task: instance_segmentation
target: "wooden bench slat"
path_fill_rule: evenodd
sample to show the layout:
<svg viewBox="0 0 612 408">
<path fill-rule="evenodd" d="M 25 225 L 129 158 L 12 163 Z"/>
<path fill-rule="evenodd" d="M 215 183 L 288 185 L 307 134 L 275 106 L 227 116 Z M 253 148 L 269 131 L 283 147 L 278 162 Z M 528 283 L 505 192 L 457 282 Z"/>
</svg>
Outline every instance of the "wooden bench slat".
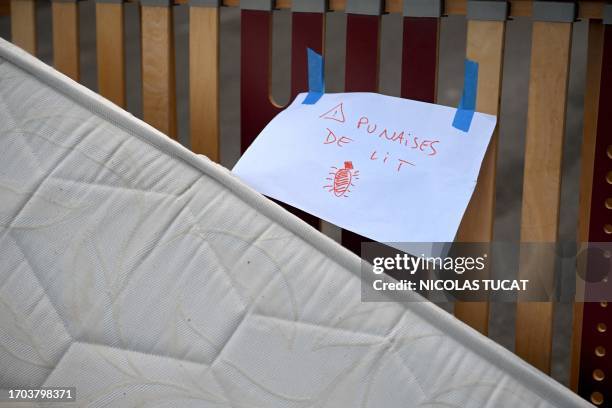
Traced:
<svg viewBox="0 0 612 408">
<path fill-rule="evenodd" d="M 98 79 L 98 90 L 100 94 L 122 108 L 126 108 L 125 69 L 125 55 L 124 32 L 123 17 L 124 19 L 124 6 L 120 3 L 112 3 L 96 2 L 96 36 Z"/>
<path fill-rule="evenodd" d="M 565 120 L 572 23 L 543 22 L 537 21 L 533 25 L 528 105 L 521 230 L 521 242 L 529 243 L 536 242 L 552 244 L 557 241 L 560 200 L 563 143 L 565 128 Z M 516 327 L 516 353 L 525 360 L 546 373 L 550 373 L 552 340 L 553 310 L 554 302 L 526 302 L 522 301 L 517 304 Z M 522 250 L 519 262 L 519 279 L 538 279 L 545 287 L 551 287 L 553 283 L 554 265 L 552 261 L 537 267 L 530 266 Z M 540 261 L 547 259 L 540 256 Z M 545 252 L 544 248 L 538 249 Z"/>
<path fill-rule="evenodd" d="M 79 81 L 80 73 L 79 50 L 79 19 L 78 2 L 74 1 L 65 2 L 63 1 L 52 1 L 53 49 L 53 55 L 54 65 L 56 69 L 76 81 Z"/>
<path fill-rule="evenodd" d="M 220 134 L 219 115 L 219 8 L 191 6 L 189 10 L 189 87 L 190 109 L 190 129 L 191 149 L 196 153 L 205 155 L 215 162 L 220 162 L 219 138 Z"/>
<path fill-rule="evenodd" d="M 174 52 L 172 7 L 150 6 L 141 6 L 142 59 L 143 105 L 143 116 L 145 121 L 172 138 L 176 140 L 176 121 Z"/>
<path fill-rule="evenodd" d="M 11 0 L 10 4 L 11 14 L 11 30 L 12 42 L 33 55 L 35 55 L 37 50 L 36 31 L 36 4 L 35 0 Z"/>
<path fill-rule="evenodd" d="M 505 38 L 505 21 L 470 21 L 468 25 L 466 57 L 479 63 L 476 111 L 499 116 L 500 108 L 504 42 Z M 493 134 L 482 164 L 476 187 L 465 213 L 457 235 L 457 241 L 466 242 L 490 242 L 493 238 L 493 230 L 495 211 L 495 182 L 499 121 L 498 117 L 498 125 Z M 489 303 L 485 301 L 481 302 L 460 302 L 455 303 L 455 316 L 485 335 L 488 331 L 489 311 Z"/>
</svg>

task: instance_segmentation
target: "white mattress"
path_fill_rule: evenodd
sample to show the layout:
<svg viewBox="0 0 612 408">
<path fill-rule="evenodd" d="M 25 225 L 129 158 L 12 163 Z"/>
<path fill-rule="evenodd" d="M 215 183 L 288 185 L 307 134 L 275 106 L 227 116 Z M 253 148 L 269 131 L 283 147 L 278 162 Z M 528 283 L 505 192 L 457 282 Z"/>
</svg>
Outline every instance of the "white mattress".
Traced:
<svg viewBox="0 0 612 408">
<path fill-rule="evenodd" d="M 0 39 L 0 389 L 47 386 L 76 386 L 78 406 L 279 407 L 573 407 L 590 405 L 560 385 L 430 303 L 361 303 L 360 298 L 360 259 L 235 179 L 227 170 L 191 152 L 109 102 Z"/>
</svg>

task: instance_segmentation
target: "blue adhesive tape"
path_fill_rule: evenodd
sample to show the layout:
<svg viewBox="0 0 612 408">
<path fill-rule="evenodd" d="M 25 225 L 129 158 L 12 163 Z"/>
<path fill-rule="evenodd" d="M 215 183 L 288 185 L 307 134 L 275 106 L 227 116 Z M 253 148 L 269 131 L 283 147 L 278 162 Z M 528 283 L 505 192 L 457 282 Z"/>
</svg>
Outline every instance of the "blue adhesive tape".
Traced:
<svg viewBox="0 0 612 408">
<path fill-rule="evenodd" d="M 465 67 L 464 86 L 461 100 L 454 117 L 452 125 L 454 127 L 465 132 L 468 132 L 475 112 L 477 89 L 478 77 L 478 63 L 467 59 L 465 61 Z"/>
<path fill-rule="evenodd" d="M 309 91 L 306 97 L 302 103 L 305 104 L 315 104 L 323 95 L 325 91 L 324 76 L 324 64 L 322 55 L 319 54 L 309 48 L 307 49 L 308 69 L 308 77 Z"/>
</svg>

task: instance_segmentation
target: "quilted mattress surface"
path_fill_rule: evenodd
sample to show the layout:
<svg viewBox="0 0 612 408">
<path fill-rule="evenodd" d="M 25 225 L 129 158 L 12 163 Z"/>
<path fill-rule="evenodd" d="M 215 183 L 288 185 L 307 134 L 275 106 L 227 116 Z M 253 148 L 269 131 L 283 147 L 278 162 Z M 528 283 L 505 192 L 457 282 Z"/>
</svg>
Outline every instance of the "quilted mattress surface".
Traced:
<svg viewBox="0 0 612 408">
<path fill-rule="evenodd" d="M 76 386 L 77 402 L 64 405 L 138 407 L 574 407 L 589 405 L 565 388 L 431 304 L 424 302 L 360 302 L 360 259 L 236 180 L 227 170 L 191 152 L 125 112 L 8 43 L 0 39 L 0 385 L 2 389 L 47 386 Z"/>
</svg>

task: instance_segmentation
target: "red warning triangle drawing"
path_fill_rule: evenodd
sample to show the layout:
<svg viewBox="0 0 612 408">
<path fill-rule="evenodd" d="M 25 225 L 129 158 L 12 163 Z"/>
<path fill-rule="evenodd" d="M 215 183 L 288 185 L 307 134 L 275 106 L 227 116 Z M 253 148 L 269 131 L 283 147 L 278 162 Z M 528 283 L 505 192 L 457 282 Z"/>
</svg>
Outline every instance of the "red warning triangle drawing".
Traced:
<svg viewBox="0 0 612 408">
<path fill-rule="evenodd" d="M 345 116 L 343 110 L 343 103 L 340 103 L 328 111 L 324 113 L 319 118 L 334 120 L 344 124 L 345 120 Z"/>
</svg>

